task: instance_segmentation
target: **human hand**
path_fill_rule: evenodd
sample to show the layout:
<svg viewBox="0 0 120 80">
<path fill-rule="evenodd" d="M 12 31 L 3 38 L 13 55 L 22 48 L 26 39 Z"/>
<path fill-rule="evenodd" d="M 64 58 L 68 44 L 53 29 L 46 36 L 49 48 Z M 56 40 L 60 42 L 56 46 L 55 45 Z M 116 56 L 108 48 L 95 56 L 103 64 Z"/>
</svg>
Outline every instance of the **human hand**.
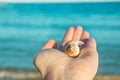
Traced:
<svg viewBox="0 0 120 80">
<path fill-rule="evenodd" d="M 85 41 L 85 47 L 81 50 L 80 55 L 80 56 L 76 58 L 72 58 L 63 53 L 61 50 L 57 49 L 57 45 L 55 41 L 53 40 L 49 40 L 41 49 L 40 55 L 39 53 L 34 60 L 34 63 L 36 67 L 40 72 L 43 80 L 92 80 L 94 77 L 96 73 L 98 65 L 98 54 L 96 48 L 96 43 L 94 39 L 89 37 L 89 33 L 87 32 L 82 32 L 82 27 L 81 27 L 77 26 L 79 27 L 73 28 L 72 27 L 67 30 L 63 39 L 61 43 L 60 48 L 66 44 L 64 43 L 66 43 L 71 40 L 81 40 Z"/>
</svg>

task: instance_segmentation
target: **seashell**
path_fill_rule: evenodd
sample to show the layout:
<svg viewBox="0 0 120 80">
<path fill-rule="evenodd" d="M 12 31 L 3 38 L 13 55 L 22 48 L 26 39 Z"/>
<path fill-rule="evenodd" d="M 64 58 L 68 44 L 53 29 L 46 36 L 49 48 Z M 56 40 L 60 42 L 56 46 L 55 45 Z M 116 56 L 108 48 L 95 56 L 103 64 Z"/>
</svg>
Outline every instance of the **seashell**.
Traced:
<svg viewBox="0 0 120 80">
<path fill-rule="evenodd" d="M 69 56 L 72 57 L 76 57 L 80 55 L 80 51 L 82 47 L 84 44 L 84 42 L 79 40 L 72 40 L 68 42 L 67 42 L 63 48 L 63 52 Z"/>
</svg>

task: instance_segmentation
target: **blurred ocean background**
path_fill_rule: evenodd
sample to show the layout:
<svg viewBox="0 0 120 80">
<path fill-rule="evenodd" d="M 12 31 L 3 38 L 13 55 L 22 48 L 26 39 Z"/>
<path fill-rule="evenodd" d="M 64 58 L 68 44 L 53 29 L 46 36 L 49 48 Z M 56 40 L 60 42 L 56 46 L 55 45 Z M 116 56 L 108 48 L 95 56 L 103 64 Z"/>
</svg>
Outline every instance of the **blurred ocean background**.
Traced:
<svg viewBox="0 0 120 80">
<path fill-rule="evenodd" d="M 42 45 L 48 40 L 51 39 L 55 39 L 60 45 L 60 42 L 66 30 L 69 26 L 74 26 L 74 27 L 79 25 L 83 26 L 84 31 L 86 31 L 90 32 L 90 35 L 96 39 L 98 48 L 99 56 L 99 62 L 100 62 L 99 66 L 98 73 L 109 74 L 120 74 L 120 2 L 109 2 L 104 3 L 55 3 L 25 4 L 19 4 L 21 3 L 14 4 L 0 3 L 0 69 L 6 68 L 27 69 L 35 69 L 33 65 L 33 59 L 39 50 Z"/>
</svg>

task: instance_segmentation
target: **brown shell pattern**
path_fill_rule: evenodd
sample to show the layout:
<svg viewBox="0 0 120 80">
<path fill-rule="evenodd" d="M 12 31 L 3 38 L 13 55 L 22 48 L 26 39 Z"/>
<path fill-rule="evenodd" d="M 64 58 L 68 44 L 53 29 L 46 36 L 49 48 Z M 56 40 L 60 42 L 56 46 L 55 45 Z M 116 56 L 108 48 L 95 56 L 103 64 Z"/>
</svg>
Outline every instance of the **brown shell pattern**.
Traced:
<svg viewBox="0 0 120 80">
<path fill-rule="evenodd" d="M 64 53 L 71 57 L 76 57 L 80 55 L 80 52 L 81 48 L 84 44 L 84 42 L 79 40 L 70 40 L 72 41 L 67 42 L 64 47 L 63 50 Z"/>
</svg>

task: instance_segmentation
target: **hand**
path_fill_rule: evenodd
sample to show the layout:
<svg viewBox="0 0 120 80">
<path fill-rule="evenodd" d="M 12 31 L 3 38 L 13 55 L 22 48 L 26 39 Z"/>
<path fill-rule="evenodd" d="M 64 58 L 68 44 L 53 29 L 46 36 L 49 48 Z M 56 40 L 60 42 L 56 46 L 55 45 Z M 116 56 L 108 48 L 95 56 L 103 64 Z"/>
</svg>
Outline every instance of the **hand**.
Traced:
<svg viewBox="0 0 120 80">
<path fill-rule="evenodd" d="M 68 56 L 61 51 L 57 49 L 57 45 L 55 41 L 53 40 L 49 40 L 41 49 L 40 55 L 39 53 L 34 60 L 34 63 L 36 67 L 40 72 L 43 80 L 92 80 L 94 77 L 97 71 L 98 63 L 98 54 L 96 48 L 96 43 L 94 39 L 93 38 L 89 38 L 89 33 L 87 32 L 82 32 L 82 27 L 79 26 L 75 28 L 70 27 L 66 32 L 64 37 L 61 43 L 60 47 L 64 46 L 66 42 L 70 41 L 71 40 L 84 40 L 85 42 L 85 47 L 81 50 L 80 55 L 80 56 L 76 58 L 72 58 Z"/>
</svg>

